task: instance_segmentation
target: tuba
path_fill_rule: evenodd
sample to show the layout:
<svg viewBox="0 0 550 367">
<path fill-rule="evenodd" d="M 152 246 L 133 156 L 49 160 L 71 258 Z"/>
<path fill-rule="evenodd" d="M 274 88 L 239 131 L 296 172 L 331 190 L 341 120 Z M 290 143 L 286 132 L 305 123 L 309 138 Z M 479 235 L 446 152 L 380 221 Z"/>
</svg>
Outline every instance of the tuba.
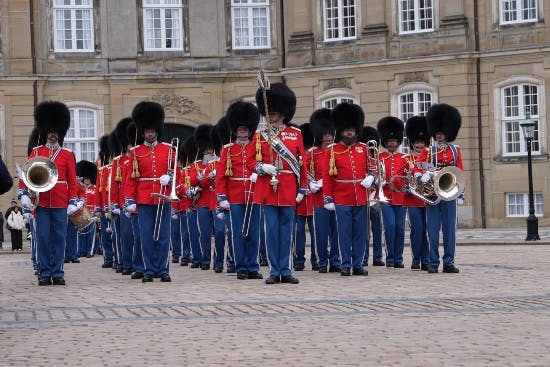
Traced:
<svg viewBox="0 0 550 367">
<path fill-rule="evenodd" d="M 409 185 L 411 194 L 431 205 L 435 205 L 441 201 L 451 201 L 457 198 L 463 191 L 465 184 L 464 172 L 455 166 L 448 166 L 434 173 L 431 180 L 426 183 L 419 182 L 413 177 L 410 178 L 408 183 Z M 435 201 L 429 198 L 435 196 Z"/>
<path fill-rule="evenodd" d="M 30 209 L 31 211 L 35 209 L 38 203 L 39 195 L 40 192 L 45 192 L 51 189 L 56 185 L 58 177 L 58 170 L 55 164 L 50 159 L 39 156 L 35 156 L 24 163 L 21 167 L 21 178 L 29 191 L 29 195 L 34 205 Z"/>
</svg>

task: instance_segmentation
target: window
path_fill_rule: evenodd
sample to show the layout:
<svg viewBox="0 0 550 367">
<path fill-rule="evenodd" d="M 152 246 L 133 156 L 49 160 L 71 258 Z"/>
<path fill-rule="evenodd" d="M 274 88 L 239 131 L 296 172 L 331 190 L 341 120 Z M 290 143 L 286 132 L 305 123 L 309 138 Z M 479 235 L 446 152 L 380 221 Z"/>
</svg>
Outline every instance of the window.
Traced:
<svg viewBox="0 0 550 367">
<path fill-rule="evenodd" d="M 249 49 L 270 48 L 269 5 L 269 0 L 232 0 L 232 39 L 234 49 Z"/>
<path fill-rule="evenodd" d="M 412 33 L 433 31 L 434 27 L 433 22 L 434 17 L 433 12 L 433 0 L 399 0 L 399 17 L 400 33 Z"/>
<path fill-rule="evenodd" d="M 356 104 L 356 102 L 354 98 L 350 97 L 338 96 L 340 97 L 334 97 L 322 100 L 322 106 L 325 108 L 333 109 L 337 104 L 342 103 L 352 103 Z"/>
<path fill-rule="evenodd" d="M 507 217 L 527 217 L 529 214 L 529 206 L 528 193 L 507 193 L 506 196 L 506 203 Z M 535 214 L 538 218 L 543 216 L 543 198 L 542 193 L 538 192 L 533 194 Z"/>
<path fill-rule="evenodd" d="M 182 2 L 182 0 L 143 0 L 144 37 L 144 48 L 147 51 L 172 50 L 183 50 Z"/>
<path fill-rule="evenodd" d="M 93 17 L 93 9 L 92 0 L 54 0 L 53 5 L 54 43 L 56 52 L 89 52 L 94 50 Z"/>
<path fill-rule="evenodd" d="M 398 95 L 398 100 L 399 108 L 398 117 L 405 123 L 410 118 L 414 116 L 422 116 L 426 114 L 432 103 L 432 94 L 428 92 L 418 91 L 411 91 Z M 404 154 L 409 152 L 409 144 L 405 135 L 401 146 L 401 150 Z"/>
<path fill-rule="evenodd" d="M 533 22 L 537 20 L 537 0 L 500 0 L 500 24 L 509 24 L 527 22 Z"/>
<path fill-rule="evenodd" d="M 70 127 L 65 137 L 63 146 L 73 151 L 77 162 L 81 160 L 86 160 L 94 162 L 97 156 L 99 135 L 98 130 L 98 115 L 97 111 L 93 109 L 75 107 L 77 108 L 69 108 L 71 117 Z"/>
<path fill-rule="evenodd" d="M 351 39 L 356 39 L 356 9 L 355 0 L 323 0 L 324 7 L 323 11 L 324 15 L 324 35 L 325 41 L 333 41 Z"/>
<path fill-rule="evenodd" d="M 536 122 L 534 137 L 532 144 L 532 154 L 540 154 L 539 104 L 538 85 L 527 84 L 516 84 L 502 88 L 501 106 L 503 155 L 508 156 L 521 156 L 527 154 L 526 142 L 520 125 L 520 121 L 525 118 L 526 112 L 529 111 L 532 119 Z"/>
</svg>

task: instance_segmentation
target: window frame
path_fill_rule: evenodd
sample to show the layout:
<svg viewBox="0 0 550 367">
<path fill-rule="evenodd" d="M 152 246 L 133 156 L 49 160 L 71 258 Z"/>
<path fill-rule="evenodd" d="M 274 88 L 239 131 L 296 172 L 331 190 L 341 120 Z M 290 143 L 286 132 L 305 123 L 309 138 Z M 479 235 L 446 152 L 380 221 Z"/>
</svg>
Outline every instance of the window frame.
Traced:
<svg viewBox="0 0 550 367">
<path fill-rule="evenodd" d="M 402 7 L 404 0 L 397 0 L 397 11 L 398 27 L 399 33 L 404 35 L 409 34 L 413 34 L 426 33 L 435 31 L 436 27 L 436 8 L 435 4 L 436 0 L 424 0 L 431 2 L 431 18 L 424 18 L 427 19 L 431 19 L 431 28 L 420 29 L 420 24 L 424 20 L 420 18 L 420 11 L 419 0 L 413 0 L 414 2 L 412 11 L 414 15 L 413 16 L 413 22 L 415 29 L 413 30 L 404 30 L 403 8 Z"/>
<path fill-rule="evenodd" d="M 538 21 L 538 15 L 540 6 L 538 0 L 534 0 L 534 18 L 520 19 L 524 11 L 523 2 L 518 0 L 498 0 L 498 4 L 499 10 L 498 9 L 499 25 L 509 25 L 518 24 L 533 23 Z M 515 12 L 516 16 L 516 20 L 511 20 L 507 21 L 503 18 L 505 18 L 505 10 L 503 6 L 505 2 L 515 2 L 516 8 Z"/>
<path fill-rule="evenodd" d="M 71 114 L 71 124 L 69 130 L 65 136 L 63 146 L 67 148 L 67 143 L 75 145 L 75 149 L 71 149 L 75 155 L 76 160 L 77 162 L 84 159 L 79 144 L 86 143 L 94 143 L 94 155 L 93 159 L 85 159 L 93 162 L 97 157 L 97 153 L 99 150 L 99 139 L 103 134 L 103 130 L 104 123 L 103 119 L 104 114 L 103 107 L 92 103 L 72 101 L 73 102 L 65 102 Z M 80 110 L 87 111 L 92 111 L 94 115 L 94 122 L 95 136 L 92 137 L 80 138 L 78 130 L 74 120 L 75 112 Z M 69 138 L 68 135 L 71 128 L 75 131 L 75 138 Z"/>
<path fill-rule="evenodd" d="M 241 0 L 247 3 L 240 3 L 239 0 L 231 0 L 230 5 L 231 36 L 231 46 L 233 50 L 262 50 L 271 48 L 271 23 L 270 0 L 257 0 L 262 2 L 251 3 L 251 0 Z M 267 31 L 266 39 L 268 44 L 258 46 L 254 45 L 254 23 L 256 18 L 254 18 L 254 9 L 265 9 L 266 13 L 265 15 L 266 21 L 265 27 Z M 236 32 L 235 9 L 246 9 L 247 13 L 246 20 L 247 20 L 248 40 L 248 46 L 238 46 L 236 37 L 237 31 Z"/>
<path fill-rule="evenodd" d="M 506 216 L 508 218 L 525 218 L 529 216 L 529 194 L 525 192 L 511 192 L 505 194 Z M 534 192 L 533 195 L 535 214 L 536 217 L 544 217 L 544 198 L 542 192 Z M 523 201 L 522 206 L 522 214 L 510 214 L 511 204 L 509 200 L 512 195 L 517 196 L 521 196 Z M 540 207 L 540 211 L 536 210 Z"/>
<path fill-rule="evenodd" d="M 89 0 L 89 5 L 74 5 L 74 0 L 70 0 L 72 5 L 57 5 L 56 0 L 52 0 L 52 17 L 53 39 L 53 48 L 54 52 L 65 53 L 87 53 L 95 51 L 95 35 L 94 12 L 94 0 Z M 71 29 L 70 27 L 71 35 L 71 42 L 74 47 L 69 49 L 65 48 L 58 48 L 58 33 L 59 31 L 57 27 L 57 11 L 62 11 L 68 9 L 71 13 Z M 77 29 L 76 28 L 76 13 L 79 9 L 83 11 L 88 10 L 90 16 L 89 20 L 90 24 L 88 31 L 90 32 L 90 37 L 89 41 L 90 47 L 81 49 L 76 48 L 77 41 L 76 36 Z"/>
<path fill-rule="evenodd" d="M 329 19 L 327 15 L 327 1 L 331 0 L 322 0 L 322 13 L 323 35 L 323 40 L 325 43 L 342 41 L 353 40 L 357 39 L 358 27 L 358 23 L 359 19 L 357 13 L 358 15 L 359 8 L 356 0 L 334 0 L 338 2 L 336 6 L 337 12 L 337 18 L 338 27 L 334 28 L 329 28 Z M 350 7 L 354 9 L 354 14 L 353 19 L 354 23 L 353 26 L 344 27 L 344 1 L 351 1 L 354 3 L 351 6 L 346 4 L 346 7 Z M 340 36 L 336 37 L 329 37 L 329 31 L 332 29 L 336 29 L 336 30 Z M 342 36 L 345 32 L 346 29 L 353 30 L 353 36 Z"/>
<path fill-rule="evenodd" d="M 141 11 L 142 19 L 142 28 L 143 50 L 146 52 L 161 52 L 184 51 L 185 42 L 184 33 L 184 15 L 183 6 L 184 8 L 183 0 L 161 0 L 163 4 L 147 4 L 147 2 L 153 0 L 142 0 L 142 7 Z M 161 43 L 162 47 L 158 48 L 154 47 L 148 47 L 148 38 L 147 33 L 149 29 L 147 25 L 148 20 L 147 13 L 150 10 L 160 10 L 160 19 Z M 179 38 L 171 38 L 172 41 L 179 39 L 180 43 L 179 47 L 166 47 L 167 38 L 166 37 L 167 30 L 166 25 L 166 14 L 163 10 L 176 10 L 179 14 L 179 30 L 178 34 Z M 177 4 L 168 3 L 173 1 L 177 2 Z M 171 21 L 175 21 L 173 17 Z"/>
</svg>

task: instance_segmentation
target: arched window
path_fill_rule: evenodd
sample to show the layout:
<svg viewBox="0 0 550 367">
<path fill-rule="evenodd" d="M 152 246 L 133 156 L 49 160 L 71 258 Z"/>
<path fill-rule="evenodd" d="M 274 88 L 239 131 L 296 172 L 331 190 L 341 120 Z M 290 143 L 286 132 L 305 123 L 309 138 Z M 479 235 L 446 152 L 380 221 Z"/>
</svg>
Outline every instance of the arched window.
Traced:
<svg viewBox="0 0 550 367">
<path fill-rule="evenodd" d="M 317 98 L 316 97 L 317 103 L 316 102 L 317 108 L 327 108 L 332 109 L 338 104 L 343 102 L 348 103 L 360 104 L 357 94 L 346 88 L 336 88 L 334 89 L 330 89 L 326 91 Z"/>
</svg>

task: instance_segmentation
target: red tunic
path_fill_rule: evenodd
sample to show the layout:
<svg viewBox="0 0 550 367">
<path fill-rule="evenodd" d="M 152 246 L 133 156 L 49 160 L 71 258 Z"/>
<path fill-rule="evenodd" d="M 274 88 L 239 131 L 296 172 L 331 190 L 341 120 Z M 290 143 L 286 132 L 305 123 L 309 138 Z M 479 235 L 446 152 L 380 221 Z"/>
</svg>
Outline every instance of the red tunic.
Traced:
<svg viewBox="0 0 550 367">
<path fill-rule="evenodd" d="M 309 187 L 307 189 L 308 194 L 303 198 L 303 200 L 296 204 L 296 215 L 305 216 L 313 216 L 313 201 Z M 309 173 L 314 174 L 310 170 L 311 155 L 308 150 L 304 159 L 303 160 L 302 164 L 305 165 L 306 169 Z"/>
<path fill-rule="evenodd" d="M 391 205 L 403 205 L 403 198 L 404 194 L 401 190 L 405 184 L 403 177 L 397 177 L 400 176 L 404 176 L 406 163 L 403 153 L 398 152 L 391 154 L 388 152 L 383 152 L 379 154 L 379 161 L 384 165 L 385 171 L 385 178 L 386 183 L 383 187 L 384 194 Z M 392 182 L 395 189 L 395 191 L 390 188 L 390 181 Z"/>
<path fill-rule="evenodd" d="M 406 163 L 405 168 L 405 175 L 410 179 L 415 180 L 413 173 L 414 168 L 415 168 L 418 157 L 411 154 L 404 155 L 404 158 Z M 403 206 L 410 207 L 425 207 L 426 202 L 420 199 L 413 195 L 408 194 L 404 194 L 403 201 Z"/>
<path fill-rule="evenodd" d="M 216 195 L 224 195 L 231 204 L 247 204 L 247 199 L 251 201 L 251 194 L 254 185 L 249 180 L 250 175 L 254 172 L 249 167 L 249 160 L 254 161 L 255 152 L 253 143 L 250 142 L 244 146 L 235 143 L 231 143 L 224 146 L 222 150 L 220 159 L 217 163 L 216 188 Z M 228 155 L 230 157 L 232 176 L 226 176 L 227 164 Z"/>
<path fill-rule="evenodd" d="M 296 203 L 295 199 L 299 188 L 307 189 L 307 172 L 306 168 L 303 164 L 300 169 L 300 177 L 297 177 L 292 171 L 290 165 L 281 157 L 282 169 L 277 176 L 279 182 L 276 192 L 270 184 L 271 176 L 258 172 L 258 178 L 255 185 L 253 201 L 255 203 L 279 206 L 294 206 Z M 303 147 L 303 141 L 300 129 L 284 125 L 277 133 L 277 135 L 281 141 L 289 150 L 293 156 L 297 159 L 305 156 L 305 151 Z M 254 135 L 252 143 L 255 150 L 257 140 L 259 140 L 261 149 L 262 162 L 275 165 L 278 155 L 274 150 L 269 148 L 269 144 L 259 132 Z M 254 159 L 249 160 L 249 169 L 254 171 L 259 162 Z M 256 154 L 256 149 L 253 153 Z"/>
<path fill-rule="evenodd" d="M 324 149 L 320 147 L 309 148 L 307 155 L 309 157 L 308 161 L 310 162 L 313 158 L 313 163 L 314 168 L 312 173 L 316 181 L 317 181 L 323 178 L 323 167 L 325 156 L 326 148 Z M 323 199 L 323 193 L 324 191 L 322 187 L 320 190 L 315 193 L 311 193 L 307 196 L 310 196 L 313 206 L 318 207 L 323 207 L 324 204 Z M 310 163 L 307 163 L 307 168 L 309 171 L 310 167 Z"/>
<path fill-rule="evenodd" d="M 39 199 L 38 206 L 49 208 L 67 208 L 70 199 L 76 199 L 78 194 L 78 188 L 76 180 L 76 164 L 73 152 L 65 148 L 60 148 L 59 153 L 53 162 L 57 168 L 58 174 L 57 184 L 51 189 L 45 192 L 39 193 Z M 36 156 L 51 158 L 58 149 L 49 149 L 47 146 L 43 145 L 33 149 L 28 158 L 30 159 Z M 19 188 L 24 189 L 28 189 L 21 179 L 19 182 Z"/>
<path fill-rule="evenodd" d="M 78 194 L 78 198 L 84 200 L 85 205 L 86 205 L 91 212 L 93 212 L 95 207 L 95 203 L 97 191 L 97 189 L 96 185 L 92 184 L 86 187 L 86 185 L 82 183 L 81 183 L 77 185 L 79 189 Z"/>
</svg>

